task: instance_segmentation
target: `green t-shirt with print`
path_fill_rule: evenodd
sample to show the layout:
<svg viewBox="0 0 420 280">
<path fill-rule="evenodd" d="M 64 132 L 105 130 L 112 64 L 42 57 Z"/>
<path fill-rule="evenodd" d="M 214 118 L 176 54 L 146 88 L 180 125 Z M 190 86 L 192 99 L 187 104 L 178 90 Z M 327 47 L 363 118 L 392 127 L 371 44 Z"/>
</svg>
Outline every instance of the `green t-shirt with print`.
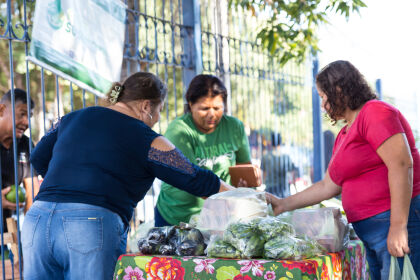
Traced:
<svg viewBox="0 0 420 280">
<path fill-rule="evenodd" d="M 209 134 L 205 134 L 199 131 L 193 122 L 192 115 L 189 113 L 177 118 L 171 122 L 164 136 L 171 141 L 191 162 L 201 167 L 212 171 L 224 181 L 230 183 L 229 167 L 239 163 L 245 163 L 250 162 L 250 155 L 248 139 L 241 121 L 233 117 L 224 115 L 215 130 Z M 180 222 L 188 222 L 191 216 L 200 212 L 204 201 L 203 199 L 176 188 L 164 182 L 163 181 L 157 203 L 157 208 L 164 219 L 169 223 L 176 225 Z"/>
</svg>

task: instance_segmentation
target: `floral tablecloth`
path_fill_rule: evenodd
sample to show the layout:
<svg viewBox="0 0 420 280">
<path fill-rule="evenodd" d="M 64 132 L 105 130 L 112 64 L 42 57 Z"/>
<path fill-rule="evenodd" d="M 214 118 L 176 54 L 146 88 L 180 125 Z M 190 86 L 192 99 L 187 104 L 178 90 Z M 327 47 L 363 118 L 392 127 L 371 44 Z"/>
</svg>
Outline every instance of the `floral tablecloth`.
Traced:
<svg viewBox="0 0 420 280">
<path fill-rule="evenodd" d="M 367 270 L 365 249 L 361 241 L 351 241 L 348 248 L 338 253 L 329 253 L 326 255 L 300 261 L 272 260 L 255 259 L 250 260 L 221 259 L 201 257 L 157 256 L 147 256 L 135 254 L 129 254 L 121 255 L 117 262 L 114 274 L 114 279 L 121 280 L 179 280 L 183 279 L 200 280 L 208 279 L 219 280 L 248 280 L 255 279 L 268 280 L 277 279 L 281 280 L 292 279 L 300 279 L 304 280 L 315 279 L 363 279 L 369 279 Z"/>
</svg>

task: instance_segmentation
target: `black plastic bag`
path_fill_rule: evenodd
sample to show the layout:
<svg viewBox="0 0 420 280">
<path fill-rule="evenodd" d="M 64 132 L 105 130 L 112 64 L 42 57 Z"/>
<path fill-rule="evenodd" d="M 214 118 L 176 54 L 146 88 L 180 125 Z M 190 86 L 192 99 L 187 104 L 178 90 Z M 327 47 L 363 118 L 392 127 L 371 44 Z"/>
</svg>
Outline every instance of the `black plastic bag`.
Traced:
<svg viewBox="0 0 420 280">
<path fill-rule="evenodd" d="M 203 236 L 200 231 L 187 225 L 180 225 L 182 226 L 160 227 L 151 228 L 146 237 L 139 240 L 138 245 L 139 250 L 142 254 L 149 255 L 159 254 L 164 255 L 194 256 L 204 255 L 205 245 Z"/>
<path fill-rule="evenodd" d="M 174 227 L 171 231 L 169 237 L 169 244 L 176 248 L 175 253 L 180 256 L 196 256 L 203 255 L 205 247 L 204 238 L 200 231 L 198 229 L 192 228 L 185 226 L 178 227 Z"/>
</svg>

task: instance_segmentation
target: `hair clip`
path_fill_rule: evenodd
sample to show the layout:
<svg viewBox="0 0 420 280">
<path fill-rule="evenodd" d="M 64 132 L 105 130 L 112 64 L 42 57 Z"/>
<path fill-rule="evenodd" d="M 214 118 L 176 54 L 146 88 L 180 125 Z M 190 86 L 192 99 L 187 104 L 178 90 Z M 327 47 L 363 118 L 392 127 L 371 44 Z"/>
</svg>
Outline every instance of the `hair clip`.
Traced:
<svg viewBox="0 0 420 280">
<path fill-rule="evenodd" d="M 118 97 L 122 90 L 122 87 L 120 86 L 115 86 L 112 90 L 110 94 L 111 98 L 110 96 L 109 100 L 111 104 L 115 104 L 117 101 Z"/>
</svg>

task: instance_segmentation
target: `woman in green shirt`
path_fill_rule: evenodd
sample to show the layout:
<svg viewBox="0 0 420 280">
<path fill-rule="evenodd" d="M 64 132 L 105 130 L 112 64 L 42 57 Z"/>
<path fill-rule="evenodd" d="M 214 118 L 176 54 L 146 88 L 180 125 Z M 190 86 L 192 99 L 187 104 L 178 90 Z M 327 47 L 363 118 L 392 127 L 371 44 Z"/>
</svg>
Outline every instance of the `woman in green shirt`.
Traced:
<svg viewBox="0 0 420 280">
<path fill-rule="evenodd" d="M 191 162 L 202 168 L 211 170 L 223 181 L 230 183 L 229 167 L 238 164 L 250 163 L 250 155 L 248 139 L 242 122 L 234 117 L 225 115 L 225 111 L 227 99 L 227 90 L 220 79 L 211 75 L 197 75 L 191 82 L 186 93 L 186 114 L 176 119 L 170 123 L 165 135 Z M 204 201 L 203 199 L 192 195 L 163 182 L 155 210 L 155 226 L 177 225 L 181 222 L 188 222 L 191 216 L 200 212 Z"/>
</svg>

